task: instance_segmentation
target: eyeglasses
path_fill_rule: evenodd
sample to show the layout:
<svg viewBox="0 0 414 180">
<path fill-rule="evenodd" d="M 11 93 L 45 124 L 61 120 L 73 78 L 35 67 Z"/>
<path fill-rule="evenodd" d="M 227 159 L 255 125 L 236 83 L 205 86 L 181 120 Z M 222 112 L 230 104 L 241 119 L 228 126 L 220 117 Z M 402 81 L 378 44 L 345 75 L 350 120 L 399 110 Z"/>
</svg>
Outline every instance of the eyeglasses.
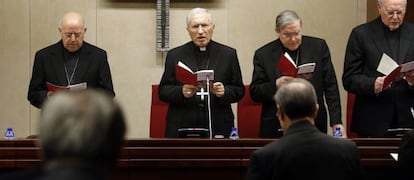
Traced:
<svg viewBox="0 0 414 180">
<path fill-rule="evenodd" d="M 211 27 L 211 24 L 203 23 L 202 24 L 198 24 L 190 25 L 190 29 L 193 31 L 195 31 L 199 30 L 200 26 L 202 30 L 205 30 Z"/>
<path fill-rule="evenodd" d="M 284 39 L 288 39 L 289 37 L 289 39 L 293 37 L 296 37 L 294 38 L 301 36 L 301 30 L 300 30 L 296 32 L 288 32 L 280 33 L 281 36 L 280 37 Z"/>
<path fill-rule="evenodd" d="M 405 13 L 405 10 L 387 10 L 385 11 L 388 16 L 394 16 L 395 15 L 400 16 Z"/>
<path fill-rule="evenodd" d="M 80 32 L 67 32 L 62 34 L 67 38 L 71 38 L 74 34 L 75 38 L 78 38 L 84 33 Z"/>
</svg>

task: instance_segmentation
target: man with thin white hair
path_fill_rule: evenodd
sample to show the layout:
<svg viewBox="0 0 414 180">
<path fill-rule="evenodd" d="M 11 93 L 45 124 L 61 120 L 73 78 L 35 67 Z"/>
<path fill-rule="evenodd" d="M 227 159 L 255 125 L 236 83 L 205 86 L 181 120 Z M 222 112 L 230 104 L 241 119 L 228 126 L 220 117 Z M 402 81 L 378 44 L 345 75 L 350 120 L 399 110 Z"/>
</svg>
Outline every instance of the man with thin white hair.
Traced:
<svg viewBox="0 0 414 180">
<path fill-rule="evenodd" d="M 393 59 L 396 64 L 403 64 L 414 60 L 414 25 L 404 21 L 406 10 L 407 0 L 378 0 L 378 7 L 379 17 L 367 23 L 355 27 L 350 34 L 346 50 L 342 80 L 344 88 L 349 92 L 355 94 L 355 102 L 353 108 L 351 131 L 355 132 L 361 137 L 383 137 L 388 135 L 391 130 L 401 128 L 414 128 L 414 115 L 413 111 L 414 103 L 414 71 L 405 73 L 389 85 L 384 86 L 384 82 L 386 74 L 379 72 L 378 68 L 382 58 L 385 54 Z M 393 68 L 389 66 L 387 68 Z"/>
<path fill-rule="evenodd" d="M 28 94 L 27 98 L 33 106 L 40 108 L 45 100 L 55 91 L 56 87 L 60 88 L 79 87 L 76 89 L 92 88 L 97 89 L 101 89 L 113 97 L 115 94 L 113 88 L 112 79 L 109 64 L 108 64 L 106 51 L 84 41 L 84 39 L 87 29 L 84 18 L 78 12 L 67 12 L 61 19 L 58 29 L 61 36 L 61 40 L 54 44 L 40 50 L 36 52 L 33 67 L 32 75 L 29 86 Z"/>
<path fill-rule="evenodd" d="M 186 19 L 187 27 L 187 31 L 192 41 L 168 51 L 165 63 L 165 69 L 159 84 L 159 96 L 161 100 L 169 103 L 169 108 L 167 114 L 167 123 L 165 133 L 165 137 L 179 137 L 179 129 L 203 129 L 208 131 L 210 137 L 228 137 L 233 126 L 234 128 L 234 115 L 232 111 L 231 104 L 240 100 L 244 94 L 244 85 L 242 80 L 240 67 L 235 49 L 219 43 L 212 40 L 212 36 L 215 25 L 211 13 L 202 8 L 194 8 L 189 13 Z M 206 83 L 191 84 L 182 82 L 177 80 L 176 66 L 180 62 L 187 66 L 194 72 L 201 70 L 214 70 L 214 82 L 210 84 L 211 89 L 207 89 Z M 209 96 L 212 101 L 207 101 Z M 207 95 L 207 91 L 211 92 Z"/>
<path fill-rule="evenodd" d="M 317 97 L 314 89 L 311 83 L 306 80 L 299 78 L 294 78 L 281 84 L 274 97 L 279 121 L 284 133 L 283 137 L 255 151 L 251 156 L 248 168 L 247 176 L 246 180 L 274 180 L 285 179 L 289 180 L 306 179 L 311 179 L 326 180 L 330 179 L 343 180 L 350 180 L 361 179 L 361 169 L 358 149 L 355 143 L 346 139 L 332 137 L 321 132 L 314 126 L 318 111 Z"/>
</svg>

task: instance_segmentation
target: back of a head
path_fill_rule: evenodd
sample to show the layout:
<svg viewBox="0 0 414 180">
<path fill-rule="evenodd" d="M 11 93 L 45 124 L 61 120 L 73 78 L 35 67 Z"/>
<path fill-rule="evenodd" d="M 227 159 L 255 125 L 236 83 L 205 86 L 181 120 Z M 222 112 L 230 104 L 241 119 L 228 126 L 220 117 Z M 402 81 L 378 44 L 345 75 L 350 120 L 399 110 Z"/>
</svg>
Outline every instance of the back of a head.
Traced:
<svg viewBox="0 0 414 180">
<path fill-rule="evenodd" d="M 317 107 L 317 100 L 315 91 L 312 85 L 307 81 L 303 79 L 299 78 L 294 79 L 285 83 L 278 89 L 274 98 L 276 102 L 276 104 L 280 106 L 288 117 L 293 120 L 295 119 L 312 116 L 315 111 Z"/>
<path fill-rule="evenodd" d="M 334 177 L 336 179 L 357 179 L 360 175 L 359 159 L 357 147 L 353 142 L 331 137 L 318 131 L 315 126 L 312 131 L 304 126 L 295 130 L 300 133 L 282 138 L 278 142 L 283 143 L 283 149 L 279 151 L 277 162 L 282 165 L 278 168 L 278 173 L 276 179 L 326 179 Z M 290 123 L 299 122 L 305 122 L 304 119 L 314 118 L 318 109 L 316 94 L 312 84 L 306 80 L 299 78 L 295 78 L 282 85 L 277 91 L 275 98 L 276 103 L 283 112 L 285 116 L 289 117 Z M 333 176 L 338 175 L 338 177 Z"/>
<path fill-rule="evenodd" d="M 47 100 L 42 109 L 41 115 L 39 136 L 42 150 L 46 160 L 59 159 L 77 159 L 101 166 L 111 166 L 115 163 L 120 151 L 121 144 L 125 134 L 126 128 L 123 115 L 119 106 L 113 99 L 102 92 L 94 90 L 86 90 L 75 92 L 67 91 L 57 92 Z"/>
</svg>

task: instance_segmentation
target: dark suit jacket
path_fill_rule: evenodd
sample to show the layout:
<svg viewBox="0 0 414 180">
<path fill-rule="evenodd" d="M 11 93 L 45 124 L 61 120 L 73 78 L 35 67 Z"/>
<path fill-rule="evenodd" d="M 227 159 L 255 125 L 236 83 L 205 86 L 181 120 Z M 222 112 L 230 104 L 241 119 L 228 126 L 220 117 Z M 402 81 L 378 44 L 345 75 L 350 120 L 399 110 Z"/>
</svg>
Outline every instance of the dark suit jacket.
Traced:
<svg viewBox="0 0 414 180">
<path fill-rule="evenodd" d="M 414 129 L 414 86 L 409 86 L 407 82 L 408 81 L 399 81 L 394 83 L 395 87 L 396 99 L 396 112 L 397 124 L 393 126 L 397 126 L 400 128 L 410 128 Z"/>
<path fill-rule="evenodd" d="M 182 91 L 183 84 L 176 80 L 175 75 L 175 68 L 179 60 L 195 71 L 197 68 L 195 50 L 195 46 L 193 42 L 189 42 L 185 44 L 169 51 L 166 58 L 165 66 L 165 70 L 159 85 L 159 96 L 161 100 L 169 103 L 169 108 L 167 114 L 166 137 L 177 137 L 179 128 L 197 127 L 208 128 L 208 120 L 199 117 L 200 108 L 196 100 L 196 95 L 188 99 L 183 96 Z M 213 135 L 221 135 L 228 136 L 234 124 L 234 115 L 231 108 L 231 104 L 240 100 L 244 94 L 244 86 L 241 75 L 240 67 L 235 49 L 226 46 L 213 41 L 210 41 L 210 48 L 209 69 L 214 70 L 214 82 L 223 82 L 225 89 L 225 93 L 222 98 L 218 98 L 214 95 L 211 95 L 211 112 Z"/>
<path fill-rule="evenodd" d="M 42 163 L 36 164 L 34 166 L 24 169 L 18 170 L 11 172 L 5 173 L 0 175 L 0 180 L 34 180 L 44 176 L 43 161 Z"/>
<path fill-rule="evenodd" d="M 57 42 L 57 43 L 40 50 L 36 53 L 33 67 L 32 76 L 30 83 L 27 97 L 31 104 L 39 108 L 40 108 L 46 98 L 47 94 L 46 81 L 56 85 L 67 86 L 68 83 L 65 72 L 64 57 L 64 49 L 62 41 Z M 106 52 L 103 50 L 84 41 L 80 51 L 79 61 L 71 84 L 75 84 L 85 82 L 87 83 L 88 88 L 98 88 L 103 89 L 112 96 L 115 96 L 112 81 L 111 74 L 107 58 Z"/>
<path fill-rule="evenodd" d="M 315 62 L 316 66 L 315 70 L 310 81 L 313 85 L 316 91 L 318 102 L 320 107 L 317 118 L 315 123 L 319 130 L 323 132 L 327 132 L 327 108 L 329 111 L 330 125 L 341 124 L 341 110 L 340 99 L 337 81 L 334 69 L 332 64 L 329 50 L 325 41 L 314 37 L 303 36 L 301 45 L 299 48 L 299 56 L 298 65 L 311 62 Z M 282 45 L 279 39 L 277 39 L 256 50 L 254 57 L 254 68 L 252 80 L 250 86 L 251 98 L 256 101 L 262 103 L 262 107 L 260 131 L 260 137 L 275 137 L 277 129 L 280 128 L 279 122 L 276 116 L 276 106 L 273 97 L 277 91 L 275 83 L 276 79 L 283 75 L 277 70 L 277 66 L 280 56 L 284 53 L 282 49 Z M 325 105 L 324 96 L 326 101 L 327 107 Z"/>
<path fill-rule="evenodd" d="M 45 173 L 41 178 L 35 180 L 58 180 L 56 179 L 63 180 L 104 180 L 109 179 L 111 178 L 106 177 L 110 175 L 110 171 L 104 171 L 97 169 L 94 167 L 86 167 L 66 166 L 62 166 L 60 167 L 54 168 L 53 170 L 46 172 Z"/>
<path fill-rule="evenodd" d="M 394 86 L 376 95 L 374 89 L 375 79 L 380 76 L 385 76 L 376 70 L 380 61 L 381 57 L 383 53 L 390 55 L 390 50 L 384 34 L 385 27 L 379 17 L 372 21 L 354 28 L 350 35 L 346 50 L 343 75 L 342 77 L 344 88 L 348 91 L 356 95 L 352 118 L 351 130 L 362 136 L 380 137 L 386 134 L 387 129 L 391 127 L 391 123 L 395 115 L 395 103 L 396 95 Z M 400 28 L 400 46 L 398 64 L 414 60 L 414 25 L 405 22 Z"/>
<path fill-rule="evenodd" d="M 358 150 L 355 143 L 346 139 L 335 138 L 318 131 L 309 121 L 305 120 L 293 124 L 289 127 L 286 134 L 281 138 L 255 151 L 251 156 L 248 168 L 247 176 L 247 180 L 272 180 L 287 179 L 291 180 L 308 179 L 329 180 L 327 179 L 348 180 L 360 179 L 361 175 L 361 169 Z"/>
<path fill-rule="evenodd" d="M 402 139 L 399 151 L 398 162 L 398 168 L 400 171 L 399 176 L 400 174 L 400 179 L 409 180 L 410 180 L 414 179 L 414 175 L 412 171 L 414 168 L 414 131 L 411 131 L 405 135 Z"/>
</svg>

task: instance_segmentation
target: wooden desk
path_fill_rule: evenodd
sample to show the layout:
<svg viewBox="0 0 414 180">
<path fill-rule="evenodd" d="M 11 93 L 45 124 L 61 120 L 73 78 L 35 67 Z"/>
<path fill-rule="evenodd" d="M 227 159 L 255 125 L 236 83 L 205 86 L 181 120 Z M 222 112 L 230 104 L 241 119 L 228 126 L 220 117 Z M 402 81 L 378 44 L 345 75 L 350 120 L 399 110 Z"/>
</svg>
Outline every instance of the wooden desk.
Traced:
<svg viewBox="0 0 414 180">
<path fill-rule="evenodd" d="M 244 179 L 247 168 L 250 155 L 253 151 L 274 140 L 271 139 L 242 139 L 238 140 L 220 139 L 211 140 L 205 139 L 132 139 L 124 142 L 120 160 L 117 165 L 117 169 L 115 175 L 118 179 L 181 179 L 179 180 L 192 179 L 208 180 L 215 179 Z M 396 163 L 389 154 L 397 151 L 401 139 L 359 139 L 353 139 L 357 144 L 361 154 L 361 162 L 365 169 L 368 177 L 376 177 L 382 175 L 387 175 L 391 176 L 395 170 Z M 0 140 L 0 174 L 18 169 L 28 168 L 40 161 L 38 155 L 39 149 L 35 144 L 36 140 L 30 139 L 20 139 L 18 140 Z"/>
</svg>

